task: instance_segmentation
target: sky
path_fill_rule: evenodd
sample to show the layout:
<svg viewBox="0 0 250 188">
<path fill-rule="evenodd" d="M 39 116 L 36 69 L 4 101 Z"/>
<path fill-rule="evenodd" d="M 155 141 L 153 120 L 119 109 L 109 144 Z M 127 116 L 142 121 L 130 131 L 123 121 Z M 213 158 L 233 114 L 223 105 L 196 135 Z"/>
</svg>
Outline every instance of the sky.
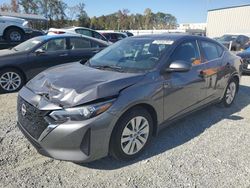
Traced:
<svg viewBox="0 0 250 188">
<path fill-rule="evenodd" d="M 250 4 L 250 0 L 122 0 L 63 0 L 69 6 L 73 6 L 81 2 L 85 2 L 85 9 L 87 13 L 90 17 L 110 14 L 116 12 L 120 9 L 126 9 L 130 10 L 130 13 L 143 13 L 146 8 L 150 8 L 154 12 L 160 11 L 165 13 L 169 13 L 173 15 L 177 18 L 178 23 L 193 23 L 206 22 L 207 10 L 225 7 L 232 6 L 237 6 L 246 4 Z M 11 0 L 0 0 L 0 4 L 3 3 L 9 3 Z"/>
</svg>

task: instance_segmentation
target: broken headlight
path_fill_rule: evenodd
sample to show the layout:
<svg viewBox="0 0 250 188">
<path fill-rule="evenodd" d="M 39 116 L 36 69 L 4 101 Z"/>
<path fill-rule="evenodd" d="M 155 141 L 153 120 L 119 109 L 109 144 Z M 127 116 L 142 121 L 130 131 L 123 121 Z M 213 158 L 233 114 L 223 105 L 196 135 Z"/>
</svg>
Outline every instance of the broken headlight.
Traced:
<svg viewBox="0 0 250 188">
<path fill-rule="evenodd" d="M 61 110 L 57 110 L 50 113 L 49 116 L 55 120 L 55 121 L 64 122 L 68 120 L 75 121 L 80 121 L 84 120 L 89 119 L 98 115 L 106 111 L 110 108 L 114 101 L 115 100 L 111 100 L 109 101 L 92 105 L 89 105 L 80 107 L 68 108 Z"/>
</svg>

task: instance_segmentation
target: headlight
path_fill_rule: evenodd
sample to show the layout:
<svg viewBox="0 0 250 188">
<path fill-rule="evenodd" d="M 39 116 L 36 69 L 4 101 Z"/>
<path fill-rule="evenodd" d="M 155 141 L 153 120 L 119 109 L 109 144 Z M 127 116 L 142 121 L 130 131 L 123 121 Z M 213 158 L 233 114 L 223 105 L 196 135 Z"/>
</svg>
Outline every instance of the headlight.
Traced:
<svg viewBox="0 0 250 188">
<path fill-rule="evenodd" d="M 55 121 L 64 122 L 68 120 L 75 121 L 80 121 L 84 120 L 89 119 L 98 115 L 104 112 L 110 108 L 114 101 L 115 100 L 111 100 L 109 101 L 92 105 L 84 106 L 81 107 L 69 108 L 61 110 L 54 111 L 49 114 L 49 116 L 55 120 Z"/>
</svg>

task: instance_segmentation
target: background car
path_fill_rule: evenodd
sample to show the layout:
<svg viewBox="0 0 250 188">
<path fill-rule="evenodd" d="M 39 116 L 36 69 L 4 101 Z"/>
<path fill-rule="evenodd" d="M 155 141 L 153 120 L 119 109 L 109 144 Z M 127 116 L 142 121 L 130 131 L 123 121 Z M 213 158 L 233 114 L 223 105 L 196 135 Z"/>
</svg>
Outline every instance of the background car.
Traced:
<svg viewBox="0 0 250 188">
<path fill-rule="evenodd" d="M 29 22 L 24 19 L 14 17 L 6 16 L 0 16 L 0 36 L 4 39 L 10 42 L 19 42 L 24 40 L 25 36 L 25 34 L 29 34 L 32 33 L 32 29 L 29 23 Z"/>
<path fill-rule="evenodd" d="M 66 28 L 60 28 L 62 29 L 55 28 L 51 28 L 48 30 L 48 34 L 77 34 L 91 37 L 99 39 L 104 41 L 108 41 L 103 35 L 94 30 L 88 28 L 82 27 L 70 27 Z"/>
<path fill-rule="evenodd" d="M 249 42 L 249 37 L 244 35 L 224 35 L 221 37 L 217 38 L 217 41 L 221 43 L 228 48 L 230 47 L 230 42 L 232 42 L 231 50 L 234 51 L 238 51 L 246 48 L 246 46 Z"/>
<path fill-rule="evenodd" d="M 242 72 L 245 73 L 249 74 L 250 72 L 250 48 L 248 48 L 242 52 L 238 53 L 237 55 L 241 57 L 243 61 L 242 68 Z"/>
<path fill-rule="evenodd" d="M 45 35 L 30 39 L 11 49 L 0 50 L 0 92 L 11 92 L 19 90 L 26 82 L 35 76 L 42 71 L 50 67 L 61 64 L 66 63 L 82 60 L 82 62 L 85 62 L 91 57 L 100 51 L 104 48 L 108 46 L 108 43 L 101 40 L 95 39 L 91 37 L 84 36 L 66 35 Z"/>
<path fill-rule="evenodd" d="M 119 32 L 106 32 L 101 34 L 104 35 L 108 41 L 112 42 L 113 43 L 114 43 L 127 37 L 128 37 L 125 33 Z"/>
</svg>

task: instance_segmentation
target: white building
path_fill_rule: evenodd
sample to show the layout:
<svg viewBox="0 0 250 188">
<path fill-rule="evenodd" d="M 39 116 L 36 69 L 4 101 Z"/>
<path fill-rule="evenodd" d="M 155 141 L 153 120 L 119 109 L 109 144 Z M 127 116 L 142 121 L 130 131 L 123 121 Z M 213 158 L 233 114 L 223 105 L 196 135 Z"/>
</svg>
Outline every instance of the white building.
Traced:
<svg viewBox="0 0 250 188">
<path fill-rule="evenodd" d="M 207 36 L 212 38 L 217 37 L 219 37 L 225 34 L 243 34 L 249 36 L 250 36 L 250 4 L 248 5 L 237 6 L 218 9 L 209 10 L 208 12 L 207 19 Z"/>
</svg>

